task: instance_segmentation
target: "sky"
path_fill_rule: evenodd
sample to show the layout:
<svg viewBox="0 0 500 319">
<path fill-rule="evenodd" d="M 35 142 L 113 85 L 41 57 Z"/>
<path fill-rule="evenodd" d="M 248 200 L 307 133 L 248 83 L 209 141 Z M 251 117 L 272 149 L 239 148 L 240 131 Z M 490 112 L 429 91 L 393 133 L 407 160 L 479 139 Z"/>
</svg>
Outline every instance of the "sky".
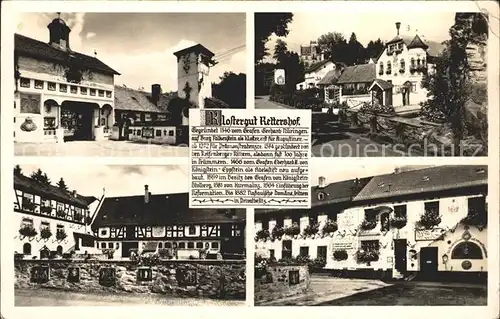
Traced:
<svg viewBox="0 0 500 319">
<path fill-rule="evenodd" d="M 287 36 L 283 38 L 288 45 L 289 50 L 300 52 L 300 45 L 308 45 L 310 41 L 315 41 L 323 34 L 330 32 L 341 32 L 347 40 L 353 31 L 356 35 L 357 39 L 362 45 L 366 46 L 370 40 L 376 41 L 379 37 L 382 41 L 388 41 L 396 36 L 396 22 L 401 22 L 400 34 L 403 35 L 413 36 L 417 34 L 424 39 L 441 42 L 449 38 L 449 29 L 454 23 L 455 12 L 439 12 L 426 10 L 425 12 L 406 12 L 402 11 L 394 12 L 393 11 L 372 13 L 366 12 L 360 12 L 356 14 L 348 14 L 344 12 L 307 12 L 295 13 L 292 21 L 288 26 L 290 32 Z M 266 45 L 272 55 L 274 46 L 278 37 L 273 35 Z"/>
<path fill-rule="evenodd" d="M 211 82 L 220 82 L 219 77 L 226 71 L 237 73 L 246 73 L 246 51 L 245 47 L 232 51 L 228 51 L 246 44 L 246 25 L 244 13 L 62 13 L 61 17 L 71 29 L 70 38 L 70 48 L 75 51 L 93 56 L 95 51 L 99 59 L 121 74 L 115 77 L 115 84 L 122 85 L 136 89 L 143 87 L 150 92 L 151 84 L 160 83 L 164 92 L 177 91 L 177 60 L 172 53 L 198 43 L 202 44 L 217 55 L 226 53 L 211 70 L 210 77 Z M 22 13 L 18 16 L 17 33 L 45 42 L 49 42 L 49 32 L 47 26 L 51 20 L 57 17 L 57 13 Z"/>
</svg>

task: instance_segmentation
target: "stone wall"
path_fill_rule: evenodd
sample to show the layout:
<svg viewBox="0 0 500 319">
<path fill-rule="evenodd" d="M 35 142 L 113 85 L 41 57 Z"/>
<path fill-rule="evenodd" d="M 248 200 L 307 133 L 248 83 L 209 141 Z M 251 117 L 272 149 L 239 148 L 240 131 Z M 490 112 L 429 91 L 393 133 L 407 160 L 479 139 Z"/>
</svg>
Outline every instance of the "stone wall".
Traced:
<svg viewBox="0 0 500 319">
<path fill-rule="evenodd" d="M 59 260 L 15 260 L 15 288 L 48 288 L 75 291 L 102 292 L 158 293 L 170 296 L 244 300 L 246 286 L 245 261 L 227 261 L 207 260 L 185 261 L 162 261 L 156 266 L 140 266 L 137 262 L 129 261 L 102 260 L 96 261 Z M 39 276 L 31 277 L 34 272 L 40 273 L 40 267 L 47 267 L 48 277 Z M 149 277 L 145 280 L 139 279 L 139 271 Z M 78 269 L 79 275 L 72 277 L 74 268 Z M 75 282 L 75 277 L 79 277 Z"/>
<path fill-rule="evenodd" d="M 256 278 L 254 284 L 254 292 L 255 304 L 258 304 L 267 301 L 305 293 L 309 289 L 310 277 L 308 267 L 305 265 L 281 265 L 271 265 L 267 267 L 267 274 L 261 278 Z M 294 276 L 294 271 L 296 276 L 298 271 L 298 277 L 293 278 Z"/>
</svg>

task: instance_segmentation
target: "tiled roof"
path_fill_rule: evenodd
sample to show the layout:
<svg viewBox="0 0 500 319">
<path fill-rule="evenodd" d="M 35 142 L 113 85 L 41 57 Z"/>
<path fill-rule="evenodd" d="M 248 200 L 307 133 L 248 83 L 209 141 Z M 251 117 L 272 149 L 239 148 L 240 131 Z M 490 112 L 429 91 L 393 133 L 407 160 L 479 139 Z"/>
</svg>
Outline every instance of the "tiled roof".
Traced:
<svg viewBox="0 0 500 319">
<path fill-rule="evenodd" d="M 338 79 L 337 84 L 358 83 L 362 83 L 373 82 L 376 78 L 376 64 L 373 63 L 369 64 L 364 64 L 346 67 Z"/>
<path fill-rule="evenodd" d="M 381 79 L 375 79 L 371 86 L 370 87 L 370 91 L 374 85 L 378 85 L 382 90 L 387 90 L 393 87 L 394 86 L 390 83 Z"/>
<path fill-rule="evenodd" d="M 423 42 L 421 38 L 417 35 L 416 34 L 412 41 L 408 44 L 407 43 L 407 47 L 408 49 L 415 48 L 421 48 L 427 51 L 428 45 Z"/>
<path fill-rule="evenodd" d="M 43 184 L 27 176 L 22 175 L 14 174 L 14 189 L 24 191 L 33 194 L 38 195 L 46 199 L 51 199 L 60 201 L 64 203 L 71 204 L 82 208 L 86 208 L 98 198 L 91 196 L 84 196 L 77 194 L 75 198 L 71 193 L 63 191 L 63 190 L 56 186 Z"/>
<path fill-rule="evenodd" d="M 328 85 L 336 83 L 340 75 L 340 71 L 338 70 L 330 70 L 325 76 L 325 77 L 318 82 L 318 85 Z"/>
<path fill-rule="evenodd" d="M 357 179 L 353 179 L 337 182 L 331 183 L 326 186 L 322 188 L 318 186 L 313 186 L 311 189 L 311 207 L 332 204 L 351 201 L 363 188 L 371 179 L 371 176 L 366 178 Z M 319 195 L 323 193 L 323 196 Z"/>
<path fill-rule="evenodd" d="M 15 54 L 51 61 L 63 64 L 67 64 L 71 54 L 74 58 L 79 60 L 80 64 L 84 67 L 94 71 L 98 71 L 103 73 L 121 75 L 119 73 L 98 59 L 87 55 L 72 51 L 66 52 L 55 48 L 48 44 L 19 34 L 15 34 L 15 49 L 14 47 Z"/>
<path fill-rule="evenodd" d="M 115 109 L 120 110 L 138 111 L 156 113 L 167 113 L 168 104 L 170 100 L 176 96 L 171 96 L 164 94 L 160 95 L 160 100 L 158 106 L 153 103 L 151 99 L 151 93 L 149 93 L 120 86 L 115 86 Z"/>
<path fill-rule="evenodd" d="M 324 61 L 317 62 L 310 65 L 305 71 L 305 73 L 309 73 L 314 72 L 318 70 L 322 67 L 329 63 L 334 63 L 328 60 L 322 60 Z"/>
<path fill-rule="evenodd" d="M 234 209 L 234 216 L 231 216 L 226 209 L 189 209 L 189 193 L 177 193 L 175 194 L 166 194 L 150 195 L 148 204 L 144 200 L 144 195 L 135 196 L 117 197 L 105 198 L 95 217 L 92 227 L 94 228 L 110 226 L 141 225 L 157 226 L 177 224 L 204 223 L 233 223 L 245 221 L 245 209 Z"/>
<path fill-rule="evenodd" d="M 173 54 L 178 57 L 179 57 L 186 54 L 186 53 L 191 52 L 201 53 L 211 58 L 215 55 L 214 53 L 202 45 L 201 44 L 197 44 L 192 46 L 178 51 Z"/>
<path fill-rule="evenodd" d="M 228 104 L 221 100 L 217 98 L 213 97 L 209 97 L 205 98 L 205 108 L 213 108 L 220 109 L 231 108 Z"/>
<path fill-rule="evenodd" d="M 441 191 L 467 187 L 487 185 L 488 181 L 487 166 L 483 166 L 464 165 L 462 166 L 440 166 L 377 176 L 373 177 L 365 187 L 353 200 L 358 201 L 387 198 L 427 192 Z"/>
</svg>

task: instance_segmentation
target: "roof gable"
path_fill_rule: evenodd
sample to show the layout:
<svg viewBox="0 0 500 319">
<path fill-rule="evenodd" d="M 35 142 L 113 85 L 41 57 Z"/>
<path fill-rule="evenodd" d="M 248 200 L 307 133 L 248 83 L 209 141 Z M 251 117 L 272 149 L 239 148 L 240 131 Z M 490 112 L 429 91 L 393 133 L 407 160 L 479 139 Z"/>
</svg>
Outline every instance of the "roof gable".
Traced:
<svg viewBox="0 0 500 319">
<path fill-rule="evenodd" d="M 197 44 L 187 48 L 177 51 L 173 53 L 175 56 L 179 58 L 179 57 L 188 54 L 186 53 L 191 53 L 191 52 L 204 54 L 210 58 L 212 58 L 215 54 L 211 51 L 202 45 L 201 44 Z"/>
<path fill-rule="evenodd" d="M 121 74 L 119 73 L 98 59 L 84 54 L 73 51 L 68 51 L 66 52 L 55 48 L 48 44 L 19 34 L 15 34 L 14 41 L 14 53 L 21 56 L 27 56 L 48 61 L 51 61 L 65 65 L 65 64 L 69 63 L 70 56 L 78 60 L 81 66 L 93 71 L 98 71 L 106 74 L 119 75 Z"/>
<path fill-rule="evenodd" d="M 140 112 L 161 113 L 168 113 L 168 104 L 175 96 L 166 94 L 162 94 L 158 103 L 158 105 L 154 104 L 151 99 L 151 93 L 146 92 L 132 89 L 121 86 L 115 86 L 115 109 L 119 110 L 136 111 Z"/>
<path fill-rule="evenodd" d="M 370 63 L 372 64 L 364 64 L 360 65 L 350 66 L 344 69 L 337 82 L 337 84 L 358 83 L 366 83 L 370 82 L 370 83 L 376 79 L 376 64 Z"/>
<path fill-rule="evenodd" d="M 328 60 L 325 60 L 311 64 L 306 70 L 305 73 L 310 73 L 318 71 L 318 70 L 324 66 L 325 66 L 329 63 L 332 63 L 333 65 L 333 62 Z"/>
<path fill-rule="evenodd" d="M 429 49 L 428 48 L 428 44 L 427 46 L 418 35 L 415 35 L 415 36 L 412 41 L 408 44 L 407 43 L 407 47 L 408 49 L 417 48 L 421 48 L 425 50 Z"/>
</svg>

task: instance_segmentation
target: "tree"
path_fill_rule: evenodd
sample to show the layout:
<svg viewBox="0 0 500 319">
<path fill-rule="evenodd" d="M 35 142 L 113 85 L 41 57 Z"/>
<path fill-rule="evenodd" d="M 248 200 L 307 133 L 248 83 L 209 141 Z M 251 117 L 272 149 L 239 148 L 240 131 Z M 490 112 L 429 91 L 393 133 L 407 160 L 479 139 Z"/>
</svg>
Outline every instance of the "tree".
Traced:
<svg viewBox="0 0 500 319">
<path fill-rule="evenodd" d="M 50 185 L 51 182 L 46 173 L 42 172 L 41 168 L 31 174 L 31 178 L 38 182 L 42 184 L 49 185 Z"/>
<path fill-rule="evenodd" d="M 386 45 L 382 42 L 380 38 L 375 41 L 370 41 L 367 45 L 367 46 L 365 50 L 365 54 L 367 59 L 373 58 L 373 59 L 377 58 L 384 49 Z"/>
<path fill-rule="evenodd" d="M 293 13 L 255 13 L 255 62 L 257 63 L 261 62 L 264 58 L 269 55 L 267 48 L 265 46 L 271 35 L 274 34 L 279 37 L 287 36 L 289 32 L 288 28 L 288 24 L 292 21 L 293 17 Z"/>
<path fill-rule="evenodd" d="M 68 187 L 65 182 L 63 178 L 61 177 L 57 184 L 58 187 L 62 190 L 66 192 L 68 192 L 69 191 Z"/>
<path fill-rule="evenodd" d="M 347 60 L 346 64 L 351 65 L 355 65 L 364 64 L 366 59 L 366 54 L 364 46 L 359 42 L 357 40 L 356 34 L 353 32 L 350 37 L 347 47 L 347 52 L 348 54 L 346 58 Z"/>
<path fill-rule="evenodd" d="M 317 41 L 321 51 L 324 53 L 326 59 L 337 62 L 342 62 L 347 64 L 349 60 L 348 44 L 346 40 L 342 34 L 338 32 L 330 32 L 320 36 Z"/>
<path fill-rule="evenodd" d="M 14 175 L 18 176 L 22 175 L 22 170 L 19 165 L 16 165 L 14 168 Z"/>
<path fill-rule="evenodd" d="M 217 98 L 228 104 L 232 108 L 246 108 L 246 75 L 242 73 L 236 74 L 232 72 L 225 72 L 220 78 L 221 81 L 218 83 L 212 83 L 212 95 Z"/>
<path fill-rule="evenodd" d="M 278 39 L 275 44 L 273 58 L 276 60 L 278 65 L 284 61 L 288 52 L 287 43 L 284 41 L 280 39 Z"/>
</svg>

